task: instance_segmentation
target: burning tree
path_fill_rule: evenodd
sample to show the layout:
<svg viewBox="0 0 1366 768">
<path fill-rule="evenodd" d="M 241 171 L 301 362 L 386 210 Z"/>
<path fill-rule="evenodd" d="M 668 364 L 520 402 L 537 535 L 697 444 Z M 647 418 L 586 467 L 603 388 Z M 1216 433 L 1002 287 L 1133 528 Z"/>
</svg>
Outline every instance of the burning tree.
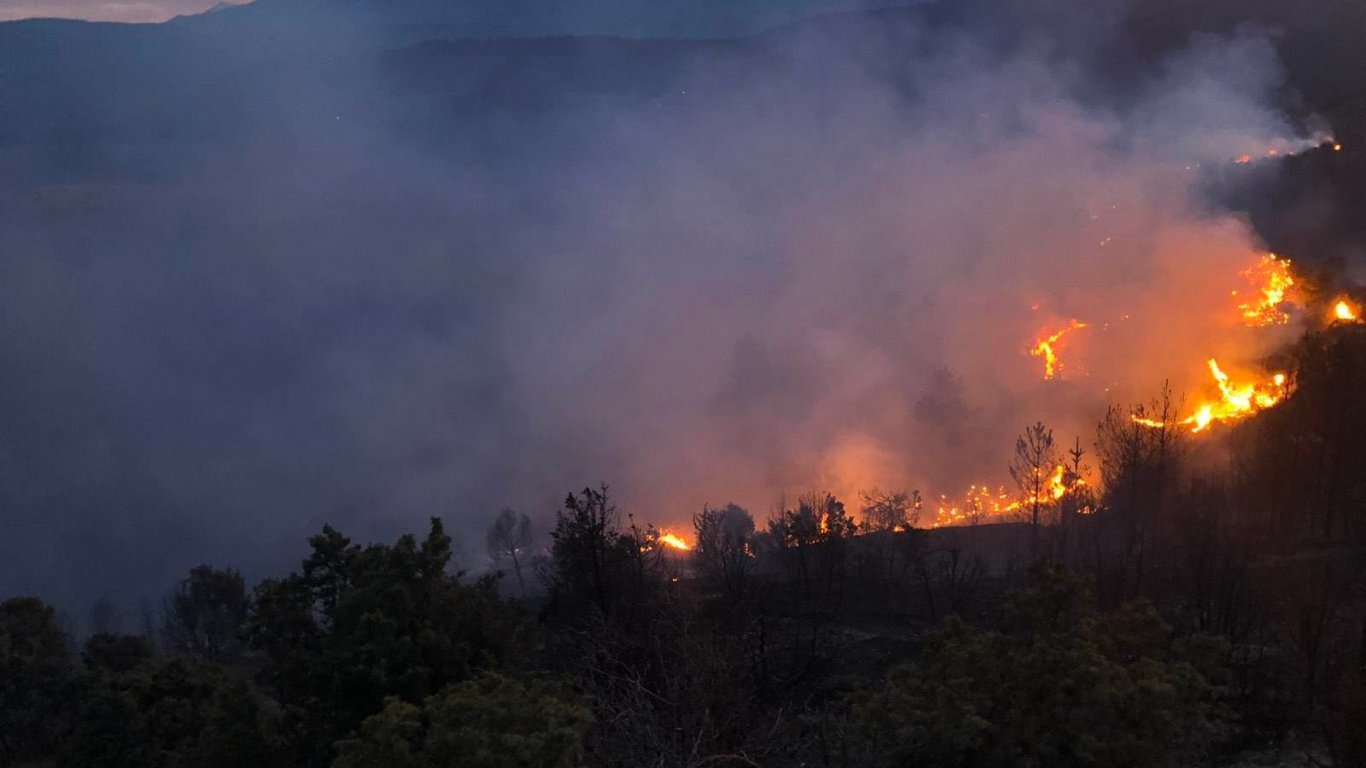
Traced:
<svg viewBox="0 0 1366 768">
<path fill-rule="evenodd" d="M 845 511 L 844 505 L 833 494 L 813 492 L 801 497 L 796 509 L 784 509 L 773 519 L 769 521 L 769 534 L 779 544 L 802 584 L 804 592 L 810 597 L 814 574 L 822 576 L 827 593 L 833 588 L 837 580 L 842 581 L 846 540 L 857 532 L 857 526 Z"/>
</svg>

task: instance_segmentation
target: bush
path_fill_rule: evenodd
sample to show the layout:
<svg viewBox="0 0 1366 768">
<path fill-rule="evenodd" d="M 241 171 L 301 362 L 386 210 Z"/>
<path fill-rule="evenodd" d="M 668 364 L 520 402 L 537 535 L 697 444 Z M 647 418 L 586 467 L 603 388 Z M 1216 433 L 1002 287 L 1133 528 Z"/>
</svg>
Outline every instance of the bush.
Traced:
<svg viewBox="0 0 1366 768">
<path fill-rule="evenodd" d="M 342 742 L 335 768 L 443 768 L 458 765 L 468 768 L 568 768 L 581 764 L 583 736 L 592 722 L 586 706 L 567 700 L 547 685 L 525 684 L 488 671 L 473 680 L 450 687 L 426 699 L 420 707 L 392 697 L 381 712 L 365 720 L 356 736 Z"/>
<path fill-rule="evenodd" d="M 1055 571 L 1042 574 L 1038 585 L 1014 598 L 1002 631 L 980 632 L 952 620 L 931 638 L 921 659 L 892 670 L 882 691 L 857 700 L 853 716 L 879 760 L 887 765 L 972 766 L 976 768 L 1080 767 L 1137 768 L 1184 765 L 1216 735 L 1218 687 L 1204 652 L 1201 666 L 1179 657 L 1197 644 L 1176 644 L 1150 604 L 1138 602 L 1107 616 L 1096 615 L 1087 587 L 1080 581 Z"/>
</svg>

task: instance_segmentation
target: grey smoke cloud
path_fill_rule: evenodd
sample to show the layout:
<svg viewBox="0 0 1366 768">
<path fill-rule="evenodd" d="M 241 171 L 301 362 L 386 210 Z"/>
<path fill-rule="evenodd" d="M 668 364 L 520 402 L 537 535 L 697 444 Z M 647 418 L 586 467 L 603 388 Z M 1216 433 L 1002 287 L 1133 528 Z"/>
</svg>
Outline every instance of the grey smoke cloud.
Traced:
<svg viewBox="0 0 1366 768">
<path fill-rule="evenodd" d="M 25 174 L 0 190 L 0 363 L 0 508 L 5 510 L 0 592 L 41 592 L 76 600 L 112 586 L 154 592 L 198 561 L 238 565 L 253 574 L 283 568 L 324 520 L 366 539 L 417 528 L 433 513 L 472 543 L 505 504 L 527 511 L 544 527 L 565 491 L 607 480 L 637 517 L 679 527 L 704 503 L 738 502 L 756 510 L 817 486 L 849 496 L 872 485 L 954 494 L 973 482 L 1001 483 L 1013 434 L 1037 418 L 1084 437 L 1107 402 L 1148 397 L 1165 379 L 1196 387 L 1210 349 L 1245 364 L 1275 340 L 1241 333 L 1216 308 L 1258 247 L 1244 221 L 1210 212 L 1194 198 L 1199 170 L 1297 134 L 1267 103 L 1278 72 L 1271 48 L 1257 36 L 1201 40 L 1126 98 L 1097 102 L 1085 55 L 1028 45 L 1004 54 L 968 35 L 818 25 L 743 44 L 700 44 L 647 90 L 561 92 L 549 64 L 498 92 L 499 66 L 468 83 L 439 69 L 443 48 L 412 52 L 414 72 L 296 66 L 266 85 L 223 89 L 237 108 L 222 133 L 144 148 L 109 137 L 79 180 L 36 143 L 0 158 Z M 1070 348 L 1064 379 L 1045 383 L 1027 350 L 1034 336 L 1078 316 L 1093 324 Z"/>
</svg>

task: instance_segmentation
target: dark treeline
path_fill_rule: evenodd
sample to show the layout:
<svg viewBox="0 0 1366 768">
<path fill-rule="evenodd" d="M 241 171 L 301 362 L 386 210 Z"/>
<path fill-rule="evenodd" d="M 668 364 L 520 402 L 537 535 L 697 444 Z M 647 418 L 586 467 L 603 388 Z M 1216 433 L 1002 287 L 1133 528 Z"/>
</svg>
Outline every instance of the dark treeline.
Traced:
<svg viewBox="0 0 1366 768">
<path fill-rule="evenodd" d="M 452 541 L 436 518 L 425 536 L 362 546 L 329 526 L 313 537 L 298 571 L 249 587 L 236 571 L 196 567 L 133 634 L 124 634 L 108 605 L 94 612 L 94 632 L 77 647 L 42 600 L 22 596 L 0 604 L 0 764 L 26 766 L 319 766 L 392 768 L 450 766 L 1169 766 L 1233 764 L 1243 752 L 1289 746 L 1338 766 L 1366 766 L 1366 597 L 1361 576 L 1366 537 L 1366 328 L 1351 325 L 1310 333 L 1287 353 L 1294 392 L 1285 402 L 1231 429 L 1201 437 L 1134 424 L 1127 406 L 1109 412 L 1090 441 L 1060 441 L 1042 424 L 1023 430 L 1011 469 L 1024 499 L 1017 522 L 926 530 L 919 493 L 871 491 L 856 501 L 810 492 L 760 519 L 734 504 L 699 511 L 689 553 L 666 547 L 659 531 L 618 510 L 606 485 L 567 495 L 544 549 L 526 517 L 508 509 L 493 517 L 485 544 L 495 570 L 476 578 L 451 569 Z M 1045 501 L 1037 486 L 1039 471 L 1057 465 L 1100 482 Z M 1180 409 L 1170 393 L 1141 408 L 1158 421 Z"/>
</svg>

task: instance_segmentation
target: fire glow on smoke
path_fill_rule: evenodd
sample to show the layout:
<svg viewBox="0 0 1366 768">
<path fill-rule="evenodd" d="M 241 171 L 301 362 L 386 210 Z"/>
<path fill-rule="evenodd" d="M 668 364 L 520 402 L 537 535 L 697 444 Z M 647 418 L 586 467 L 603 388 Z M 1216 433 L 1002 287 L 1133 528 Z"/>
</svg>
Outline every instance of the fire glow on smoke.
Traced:
<svg viewBox="0 0 1366 768">
<path fill-rule="evenodd" d="M 1306 300 L 1291 261 L 1264 253 L 1244 218 L 1213 214 L 1198 200 L 1198 168 L 1233 170 L 1244 152 L 1250 163 L 1307 151 L 1341 151 L 1324 138 L 1269 139 L 1295 130 L 1281 123 L 1204 114 L 1204 106 L 1242 98 L 1208 92 L 1208 78 L 1177 79 L 1131 120 L 1101 119 L 1062 100 L 1025 99 L 1028 128 L 997 136 L 975 97 L 957 113 L 959 95 L 977 92 L 965 84 L 935 95 L 947 115 L 917 126 L 903 145 L 878 154 L 878 173 L 840 185 L 816 184 L 811 205 L 783 222 L 788 230 L 776 251 L 785 260 L 776 315 L 752 314 L 753 296 L 728 305 L 715 285 L 703 285 L 691 303 L 727 311 L 660 315 L 651 338 L 701 333 L 700 349 L 736 351 L 690 365 L 671 360 L 650 370 L 659 380 L 732 382 L 674 423 L 645 396 L 635 403 L 648 424 L 656 417 L 672 450 L 651 457 L 642 477 L 668 477 L 677 466 L 706 483 L 654 491 L 657 501 L 675 508 L 674 532 L 687 508 L 728 496 L 753 509 L 816 487 L 850 501 L 872 487 L 923 490 L 923 526 L 1020 519 L 1037 503 L 1086 515 L 1094 503 L 1085 462 L 1048 469 L 1043 493 L 1025 493 L 1005 477 L 1011 445 L 1023 426 L 1041 419 L 1070 447 L 1076 436 L 1086 445 L 1106 407 L 1146 402 L 1168 382 L 1181 405 L 1175 414 L 1135 413 L 1138 425 L 1202 436 L 1276 405 L 1291 394 L 1291 372 L 1264 368 L 1268 355 L 1295 336 Z M 1357 310 L 1345 296 L 1312 321 L 1356 322 Z M 731 320 L 747 318 L 737 342 Z"/>
</svg>

